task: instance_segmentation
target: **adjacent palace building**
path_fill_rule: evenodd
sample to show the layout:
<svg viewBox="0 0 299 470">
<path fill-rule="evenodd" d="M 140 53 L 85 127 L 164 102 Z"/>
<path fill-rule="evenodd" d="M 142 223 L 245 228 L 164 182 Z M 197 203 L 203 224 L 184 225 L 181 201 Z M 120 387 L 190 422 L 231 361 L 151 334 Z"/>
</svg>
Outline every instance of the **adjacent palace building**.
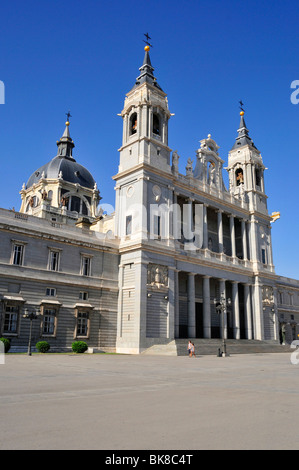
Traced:
<svg viewBox="0 0 299 470">
<path fill-rule="evenodd" d="M 123 132 L 118 171 L 114 178 L 116 194 L 115 213 L 106 216 L 101 209 L 99 192 L 96 181 L 87 169 L 76 161 L 73 152 L 75 146 L 70 134 L 70 124 L 68 119 L 63 135 L 57 143 L 57 155 L 34 172 L 20 191 L 22 201 L 20 211 L 0 209 L 0 336 L 11 339 L 11 351 L 26 351 L 31 325 L 33 343 L 44 339 L 50 343 L 52 351 L 68 351 L 74 340 L 84 340 L 93 350 L 137 354 L 159 345 L 160 350 L 176 343 L 180 339 L 233 339 L 242 345 L 254 340 L 273 344 L 290 343 L 299 335 L 299 281 L 278 276 L 274 269 L 270 226 L 279 214 L 268 214 L 263 161 L 260 152 L 251 139 L 242 112 L 237 136 L 226 163 L 219 155 L 219 147 L 210 135 L 201 141 L 195 161 L 187 160 L 185 174 L 179 173 L 179 155 L 169 147 L 168 136 L 169 111 L 167 97 L 154 76 L 149 54 L 150 47 L 146 45 L 143 65 L 132 89 L 127 93 L 122 114 Z M 225 186 L 223 179 L 224 163 L 229 176 L 229 187 Z M 228 306 L 220 313 L 217 307 L 221 299 Z M 24 317 L 25 313 L 39 313 L 32 321 Z"/>
</svg>

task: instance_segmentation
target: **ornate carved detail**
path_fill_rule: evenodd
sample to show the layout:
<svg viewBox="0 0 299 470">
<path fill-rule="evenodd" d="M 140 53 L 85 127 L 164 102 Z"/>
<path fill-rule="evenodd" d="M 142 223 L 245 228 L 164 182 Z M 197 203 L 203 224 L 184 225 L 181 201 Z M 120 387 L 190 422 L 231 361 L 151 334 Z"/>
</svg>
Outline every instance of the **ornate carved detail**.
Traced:
<svg viewBox="0 0 299 470">
<path fill-rule="evenodd" d="M 273 288 L 270 286 L 263 286 L 262 292 L 263 302 L 265 304 L 270 305 L 274 304 L 274 297 Z"/>
<path fill-rule="evenodd" d="M 160 187 L 158 185 L 154 185 L 152 189 L 153 194 L 155 198 L 156 202 L 159 202 L 161 197 L 162 192 Z"/>
<path fill-rule="evenodd" d="M 149 264 L 148 267 L 148 275 L 147 284 L 150 285 L 158 287 L 158 288 L 163 287 L 167 287 L 168 285 L 168 267 L 166 266 L 157 265 L 153 264 Z"/>
</svg>

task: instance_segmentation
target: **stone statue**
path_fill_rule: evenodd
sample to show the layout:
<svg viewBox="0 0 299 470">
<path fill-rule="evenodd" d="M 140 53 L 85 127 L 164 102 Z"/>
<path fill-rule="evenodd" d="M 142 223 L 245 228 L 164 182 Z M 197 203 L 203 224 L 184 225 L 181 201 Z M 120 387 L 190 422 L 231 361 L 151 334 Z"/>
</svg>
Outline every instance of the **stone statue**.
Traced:
<svg viewBox="0 0 299 470">
<path fill-rule="evenodd" d="M 216 183 L 216 168 L 215 164 L 211 162 L 209 167 L 208 174 L 208 184 L 210 184 L 211 185 Z"/>
<path fill-rule="evenodd" d="M 173 173 L 178 174 L 178 170 L 179 156 L 177 152 L 178 151 L 174 151 L 172 154 L 172 169 Z"/>
<path fill-rule="evenodd" d="M 186 176 L 193 176 L 193 160 L 190 159 L 192 158 L 188 158 L 187 162 L 186 171 Z"/>
<path fill-rule="evenodd" d="M 66 207 L 68 205 L 69 199 L 67 197 L 63 196 L 62 195 L 61 202 L 62 207 Z"/>
</svg>

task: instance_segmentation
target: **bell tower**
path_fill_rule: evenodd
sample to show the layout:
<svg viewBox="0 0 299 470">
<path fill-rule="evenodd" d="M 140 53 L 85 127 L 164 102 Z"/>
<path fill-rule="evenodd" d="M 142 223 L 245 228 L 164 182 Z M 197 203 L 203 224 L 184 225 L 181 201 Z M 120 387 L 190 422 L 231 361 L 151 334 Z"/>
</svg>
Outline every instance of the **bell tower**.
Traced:
<svg viewBox="0 0 299 470">
<path fill-rule="evenodd" d="M 265 193 L 264 174 L 265 167 L 260 152 L 256 147 L 249 135 L 249 132 L 246 126 L 244 116 L 244 109 L 240 113 L 240 123 L 235 144 L 229 153 L 227 171 L 228 169 L 229 177 L 230 192 L 236 196 L 244 197 L 249 204 L 249 208 L 252 212 L 256 210 L 264 214 L 268 214 L 267 205 L 267 197 Z"/>
<path fill-rule="evenodd" d="M 145 54 L 143 63 L 139 70 L 140 72 L 132 89 L 126 96 L 123 110 L 121 114 L 123 121 L 123 134 L 122 145 L 120 149 L 120 158 L 119 173 L 125 171 L 143 163 L 167 172 L 171 172 L 170 159 L 170 154 L 171 150 L 168 146 L 168 121 L 171 115 L 168 108 L 168 103 L 167 96 L 159 85 L 153 73 L 154 69 L 151 63 L 149 52 L 150 46 L 146 45 L 145 50 Z"/>
<path fill-rule="evenodd" d="M 264 174 L 265 168 L 261 154 L 250 137 L 245 123 L 243 106 L 241 107 L 240 118 L 240 123 L 235 144 L 229 153 L 228 160 L 228 167 L 230 191 L 235 197 L 242 199 L 248 204 L 249 214 L 249 229 L 248 238 L 250 250 L 250 258 L 255 264 L 255 270 L 267 270 L 274 272 L 272 249 L 271 227 L 272 217 L 269 215 L 267 205 L 267 196 L 265 192 Z"/>
</svg>

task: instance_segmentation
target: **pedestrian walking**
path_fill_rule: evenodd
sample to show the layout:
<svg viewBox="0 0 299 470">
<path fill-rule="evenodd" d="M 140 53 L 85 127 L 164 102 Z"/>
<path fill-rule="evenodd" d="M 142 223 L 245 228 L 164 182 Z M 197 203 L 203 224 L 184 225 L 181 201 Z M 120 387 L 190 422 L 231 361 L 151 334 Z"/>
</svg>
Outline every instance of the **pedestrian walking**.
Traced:
<svg viewBox="0 0 299 470">
<path fill-rule="evenodd" d="M 191 340 L 189 340 L 187 350 L 188 348 L 188 353 L 189 357 L 191 357 L 191 353 L 192 345 Z"/>
<path fill-rule="evenodd" d="M 195 357 L 196 357 L 195 352 L 195 346 L 193 342 L 191 345 L 191 356 L 190 357 L 194 356 Z"/>
</svg>

